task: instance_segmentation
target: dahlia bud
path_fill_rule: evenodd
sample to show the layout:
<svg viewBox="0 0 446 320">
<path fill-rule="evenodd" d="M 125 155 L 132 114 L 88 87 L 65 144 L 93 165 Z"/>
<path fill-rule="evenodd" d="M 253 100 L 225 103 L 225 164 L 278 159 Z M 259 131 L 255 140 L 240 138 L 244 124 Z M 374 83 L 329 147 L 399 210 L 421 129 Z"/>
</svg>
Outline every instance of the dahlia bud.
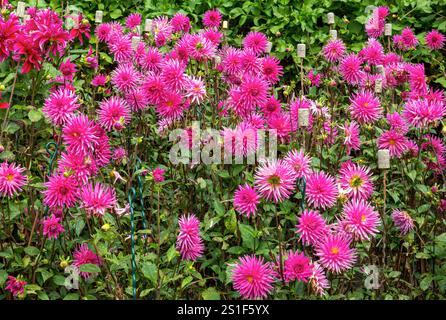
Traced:
<svg viewBox="0 0 446 320">
<path fill-rule="evenodd" d="M 4 91 L 5 89 L 5 87 L 2 83 L 0 86 L 0 91 Z"/>
<path fill-rule="evenodd" d="M 110 224 L 107 223 L 105 224 L 101 227 L 102 230 L 106 232 L 111 228 Z"/>
<path fill-rule="evenodd" d="M 123 129 L 124 127 L 120 121 L 116 121 L 118 122 L 115 122 L 114 127 L 115 130 L 119 131 Z"/>
<path fill-rule="evenodd" d="M 3 153 L 5 149 L 3 145 L 0 145 L 0 153 Z"/>
<path fill-rule="evenodd" d="M 65 259 L 61 260 L 61 261 L 59 265 L 61 269 L 65 269 L 69 264 L 70 263 L 66 260 Z"/>
</svg>

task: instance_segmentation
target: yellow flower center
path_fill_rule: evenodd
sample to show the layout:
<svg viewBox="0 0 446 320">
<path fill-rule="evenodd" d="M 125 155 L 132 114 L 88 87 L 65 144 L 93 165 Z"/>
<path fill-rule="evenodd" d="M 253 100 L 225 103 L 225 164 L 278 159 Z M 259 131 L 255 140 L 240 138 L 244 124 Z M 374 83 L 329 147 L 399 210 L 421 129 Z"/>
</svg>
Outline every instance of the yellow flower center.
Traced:
<svg viewBox="0 0 446 320">
<path fill-rule="evenodd" d="M 253 281 L 253 276 L 249 275 L 248 274 L 247 278 L 246 278 L 249 283 L 252 283 Z"/>
<path fill-rule="evenodd" d="M 331 253 L 334 254 L 338 254 L 339 252 L 339 248 L 337 247 L 332 247 L 331 249 Z"/>
<path fill-rule="evenodd" d="M 14 177 L 14 175 L 13 174 L 9 174 L 6 176 L 6 180 L 9 182 L 13 181 Z"/>
<path fill-rule="evenodd" d="M 366 221 L 366 217 L 367 216 L 363 215 L 361 217 L 361 222 L 365 222 Z"/>
<path fill-rule="evenodd" d="M 357 175 L 355 175 L 351 178 L 350 182 L 350 186 L 353 187 L 359 187 L 361 186 L 363 182 L 361 178 Z"/>
</svg>

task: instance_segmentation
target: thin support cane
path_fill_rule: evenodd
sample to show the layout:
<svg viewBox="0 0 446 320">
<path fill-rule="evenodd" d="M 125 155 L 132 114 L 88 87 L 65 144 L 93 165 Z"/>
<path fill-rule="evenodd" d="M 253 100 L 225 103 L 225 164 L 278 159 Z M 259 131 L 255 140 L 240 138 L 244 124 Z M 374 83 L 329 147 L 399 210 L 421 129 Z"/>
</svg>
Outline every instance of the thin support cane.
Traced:
<svg viewBox="0 0 446 320">
<path fill-rule="evenodd" d="M 136 265 L 135 248 L 135 244 L 134 235 L 135 231 L 134 222 L 134 215 L 133 202 L 136 196 L 136 192 L 134 188 L 133 187 L 129 190 L 128 194 L 128 198 L 131 216 L 131 239 L 132 265 L 132 278 L 133 296 L 133 300 L 136 300 Z"/>
</svg>

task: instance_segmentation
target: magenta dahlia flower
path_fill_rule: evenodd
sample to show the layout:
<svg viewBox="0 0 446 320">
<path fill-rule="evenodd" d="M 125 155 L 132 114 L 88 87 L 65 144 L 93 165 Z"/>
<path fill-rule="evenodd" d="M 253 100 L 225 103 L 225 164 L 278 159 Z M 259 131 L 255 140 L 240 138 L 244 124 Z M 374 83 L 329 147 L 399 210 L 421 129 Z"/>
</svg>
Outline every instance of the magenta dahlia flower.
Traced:
<svg viewBox="0 0 446 320">
<path fill-rule="evenodd" d="M 347 83 L 354 85 L 359 83 L 364 76 L 364 72 L 361 68 L 362 60 L 356 55 L 352 53 L 343 58 L 340 63 L 339 69 L 340 73 Z"/>
<path fill-rule="evenodd" d="M 73 265 L 79 269 L 82 265 L 89 264 L 94 264 L 98 266 L 102 265 L 102 259 L 96 254 L 91 250 L 89 248 L 87 243 L 84 243 L 81 245 L 74 251 L 73 256 L 74 260 L 73 261 Z M 88 279 L 91 275 L 95 275 L 93 273 L 85 272 L 80 272 L 80 274 L 84 279 Z"/>
<path fill-rule="evenodd" d="M 409 232 L 414 229 L 414 222 L 410 215 L 405 211 L 395 210 L 392 213 L 391 217 L 395 225 L 400 231 L 401 236 L 405 235 Z"/>
<path fill-rule="evenodd" d="M 405 151 L 407 151 L 407 143 L 408 139 L 402 134 L 396 131 L 391 129 L 382 133 L 377 142 L 379 149 L 388 149 L 391 157 L 400 158 Z"/>
<path fill-rule="evenodd" d="M 134 89 L 140 83 L 142 75 L 136 70 L 134 68 L 130 63 L 124 63 L 126 64 L 121 64 L 112 72 L 111 77 L 111 81 L 114 86 L 120 91 L 126 93 Z"/>
<path fill-rule="evenodd" d="M 356 260 L 357 252 L 356 254 L 356 249 L 350 248 L 351 240 L 350 238 L 343 235 L 337 234 L 326 236 L 323 240 L 319 242 L 316 248 L 316 254 L 319 258 L 319 261 L 323 267 L 334 273 L 339 273 L 348 269 L 352 267 Z"/>
<path fill-rule="evenodd" d="M 304 255 L 304 253 L 289 251 L 285 261 L 284 262 L 284 266 L 283 270 L 285 281 L 288 282 L 297 280 L 298 281 L 307 282 L 309 277 L 312 275 L 312 271 L 311 262 L 309 258 Z"/>
<path fill-rule="evenodd" d="M 219 27 L 220 25 L 222 16 L 219 10 L 217 9 L 213 9 L 205 12 L 203 16 L 203 24 L 207 27 Z"/>
<path fill-rule="evenodd" d="M 47 217 L 42 221 L 43 227 L 43 235 L 47 237 L 49 239 L 57 239 L 60 234 L 66 230 L 63 227 L 60 223 L 61 218 L 58 218 L 53 215 L 49 216 L 51 217 Z"/>
<path fill-rule="evenodd" d="M 343 58 L 345 54 L 346 50 L 346 49 L 345 45 L 342 40 L 337 39 L 335 40 L 330 40 L 323 48 L 323 52 L 322 50 L 325 59 L 330 62 L 336 62 Z"/>
<path fill-rule="evenodd" d="M 161 168 L 158 167 L 152 170 L 152 175 L 155 182 L 158 183 L 163 182 L 165 180 L 164 176 L 165 170 Z"/>
<path fill-rule="evenodd" d="M 343 209 L 343 223 L 345 223 L 345 229 L 352 235 L 354 239 L 363 240 L 368 240 L 379 232 L 377 228 L 380 224 L 380 217 L 377 211 L 368 203 L 363 200 L 352 200 L 345 205 Z"/>
<path fill-rule="evenodd" d="M 240 185 L 235 192 L 234 197 L 234 206 L 236 210 L 240 213 L 244 214 L 248 217 L 255 215 L 257 210 L 257 206 L 260 198 L 255 189 L 247 184 L 243 185 Z"/>
<path fill-rule="evenodd" d="M 328 232 L 328 228 L 325 220 L 323 216 L 319 212 L 310 210 L 304 210 L 298 218 L 298 224 L 294 227 L 296 227 L 296 231 L 299 235 L 299 240 L 305 245 L 315 245 L 322 239 L 323 239 Z"/>
<path fill-rule="evenodd" d="M 437 100 L 430 101 L 426 99 L 419 99 L 415 100 L 410 100 L 405 103 L 404 108 L 402 115 L 406 119 L 408 123 L 417 128 L 425 128 L 436 121 L 440 121 L 446 114 L 446 104 L 440 101 L 435 101 Z"/>
<path fill-rule="evenodd" d="M 264 53 L 266 50 L 268 44 L 268 40 L 265 34 L 255 31 L 250 31 L 243 40 L 243 47 L 249 49 L 250 49 L 257 54 Z"/>
<path fill-rule="evenodd" d="M 283 160 L 271 161 L 266 161 L 257 168 L 255 176 L 255 185 L 261 196 L 267 200 L 271 200 L 275 202 L 280 202 L 289 197 L 295 187 L 294 185 L 296 178 L 293 169 L 286 163 Z"/>
<path fill-rule="evenodd" d="M 177 13 L 172 17 L 171 22 L 171 23 L 173 30 L 173 32 L 181 32 L 181 31 L 186 33 L 190 31 L 191 23 L 190 25 L 190 20 L 188 16 L 181 13 Z"/>
<path fill-rule="evenodd" d="M 264 298 L 273 290 L 274 272 L 270 263 L 265 263 L 262 257 L 251 256 L 247 255 L 248 256 L 241 257 L 232 270 L 232 278 L 234 289 L 238 291 L 243 298 L 248 299 Z"/>
<path fill-rule="evenodd" d="M 268 81 L 272 84 L 276 84 L 279 80 L 279 79 L 283 74 L 283 68 L 280 64 L 280 60 L 275 57 L 271 56 L 267 56 L 262 59 L 262 71 L 263 75 L 267 81 Z"/>
<path fill-rule="evenodd" d="M 111 210 L 117 203 L 115 190 L 111 187 L 98 183 L 95 184 L 89 183 L 81 188 L 79 194 L 79 198 L 81 201 L 81 208 L 84 208 L 89 215 L 104 216 L 107 210 Z"/>
<path fill-rule="evenodd" d="M 349 109 L 351 113 L 352 117 L 360 123 L 372 123 L 379 119 L 382 115 L 382 111 L 381 104 L 378 98 L 372 93 L 368 91 L 363 91 L 354 94 L 350 99 L 351 103 Z"/>
<path fill-rule="evenodd" d="M 319 208 L 326 209 L 332 207 L 336 202 L 338 194 L 338 189 L 335 182 L 334 178 L 328 174 L 322 171 L 318 172 L 313 172 L 307 177 L 306 184 L 307 182 L 306 189 L 307 202 L 315 208 Z"/>
<path fill-rule="evenodd" d="M 27 177 L 23 173 L 26 169 L 14 163 L 9 164 L 6 161 L 0 164 L 0 196 L 5 197 L 11 197 L 21 191 L 23 186 L 27 183 Z"/>
<path fill-rule="evenodd" d="M 70 174 L 72 173 L 78 182 L 87 182 L 88 178 L 96 174 L 98 170 L 98 168 L 94 160 L 90 155 L 82 153 L 71 152 L 63 152 L 60 159 L 58 164 L 60 173 L 65 173 Z"/>
<path fill-rule="evenodd" d="M 131 112 L 125 100 L 117 96 L 113 96 L 104 100 L 100 103 L 98 112 L 99 120 L 98 119 L 99 124 L 107 130 L 110 131 L 114 128 L 117 129 L 121 129 L 130 122 Z"/>
<path fill-rule="evenodd" d="M 132 41 L 130 36 L 119 35 L 115 33 L 109 40 L 109 47 L 115 61 L 119 63 L 127 62 L 131 59 L 133 52 L 132 45 L 131 41 Z"/>
<path fill-rule="evenodd" d="M 71 117 L 67 123 L 62 130 L 62 135 L 64 143 L 68 146 L 68 149 L 76 153 L 84 153 L 90 150 L 92 150 L 97 141 L 97 137 L 95 134 L 95 125 L 93 121 L 89 120 L 87 116 L 82 114 L 75 116 Z"/>
<path fill-rule="evenodd" d="M 51 94 L 45 101 L 42 111 L 50 120 L 54 125 L 63 125 L 67 123 L 69 119 L 73 116 L 74 111 L 79 108 L 79 104 L 77 102 L 77 96 L 73 91 L 66 89 L 61 88 Z"/>
<path fill-rule="evenodd" d="M 316 262 L 312 264 L 312 274 L 309 279 L 309 283 L 314 292 L 320 296 L 322 296 L 326 294 L 324 290 L 330 287 L 330 286 L 329 282 L 326 277 L 325 273 L 321 266 L 317 263 Z"/>
<path fill-rule="evenodd" d="M 443 48 L 444 46 L 445 40 L 445 36 L 441 33 L 435 29 L 426 34 L 425 38 L 426 44 L 431 50 L 438 50 Z"/>
<path fill-rule="evenodd" d="M 12 276 L 8 276 L 8 279 L 5 284 L 6 284 L 5 290 L 9 291 L 14 297 L 18 296 L 19 294 L 23 294 L 24 292 L 25 287 L 27 284 L 27 282 L 23 280 L 16 278 Z"/>
<path fill-rule="evenodd" d="M 406 27 L 401 31 L 402 40 L 406 50 L 410 49 L 414 49 L 418 44 L 419 42 L 415 35 L 414 34 L 411 28 L 407 27 Z"/>
<path fill-rule="evenodd" d="M 290 150 L 284 159 L 284 162 L 290 166 L 294 171 L 296 178 L 303 178 L 301 177 L 307 178 L 310 173 L 311 158 L 302 150 L 296 151 L 298 150 Z"/>
<path fill-rule="evenodd" d="M 184 215 L 179 218 L 179 226 L 180 230 L 177 238 L 176 247 L 179 252 L 180 252 L 182 259 L 187 260 L 195 261 L 198 257 L 202 256 L 204 249 L 203 241 L 200 235 L 200 222 L 194 214 L 187 215 L 189 216 Z"/>
<path fill-rule="evenodd" d="M 374 189 L 373 184 L 371 181 L 371 177 L 370 168 L 363 166 L 358 165 L 351 162 L 348 162 L 343 164 L 339 173 L 340 174 L 339 181 L 342 189 L 345 190 L 347 196 L 355 200 L 360 199 L 367 200 L 372 194 Z"/>
<path fill-rule="evenodd" d="M 351 150 L 359 150 L 360 148 L 360 132 L 359 125 L 354 121 L 349 122 L 351 123 L 345 123 L 345 125 L 339 128 L 343 131 L 344 139 L 343 143 L 346 147 L 346 154 L 350 154 Z"/>
<path fill-rule="evenodd" d="M 74 175 L 69 175 L 64 173 L 55 174 L 50 176 L 48 182 L 44 183 L 44 185 L 48 190 L 43 191 L 44 197 L 43 201 L 45 205 L 51 208 L 60 207 L 65 208 L 69 208 L 74 206 L 76 202 L 77 198 L 78 183 Z"/>
<path fill-rule="evenodd" d="M 132 13 L 126 18 L 126 22 L 125 23 L 127 28 L 132 29 L 136 28 L 137 26 L 141 25 L 142 20 L 142 16 L 140 14 L 136 13 Z"/>
</svg>

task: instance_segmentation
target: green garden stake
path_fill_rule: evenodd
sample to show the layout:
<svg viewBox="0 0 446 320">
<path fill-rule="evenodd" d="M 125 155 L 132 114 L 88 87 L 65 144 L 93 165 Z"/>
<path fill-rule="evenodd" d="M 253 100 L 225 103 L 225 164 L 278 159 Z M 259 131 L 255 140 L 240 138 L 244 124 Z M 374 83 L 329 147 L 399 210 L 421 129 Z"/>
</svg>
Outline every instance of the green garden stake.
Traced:
<svg viewBox="0 0 446 320">
<path fill-rule="evenodd" d="M 305 208 L 305 204 L 306 188 L 306 179 L 303 177 L 297 180 L 298 187 L 301 192 L 301 196 L 302 196 L 300 207 L 302 212 L 303 212 Z"/>
<path fill-rule="evenodd" d="M 141 176 L 141 174 L 138 174 L 137 178 L 139 191 L 140 200 L 143 228 L 146 229 L 148 228 L 145 212 L 144 208 L 145 208 L 144 204 L 143 191 L 143 184 Z M 141 169 L 142 167 L 142 163 L 139 157 L 137 157 L 137 163 L 135 167 L 135 171 L 137 171 Z"/>
<path fill-rule="evenodd" d="M 55 142 L 51 141 L 46 144 L 45 149 L 49 155 L 50 156 L 49 163 L 48 172 L 48 176 L 51 176 L 53 169 L 54 162 L 57 156 L 58 150 L 58 146 Z M 49 208 L 48 206 L 45 206 L 44 213 L 45 217 L 48 214 Z M 54 146 L 54 151 L 53 151 L 49 148 L 52 146 Z"/>
<path fill-rule="evenodd" d="M 56 159 L 58 151 L 58 145 L 54 142 L 53 141 L 46 144 L 45 149 L 50 156 L 48 172 L 48 176 L 52 175 L 52 171 L 55 159 Z M 53 153 L 50 148 L 52 146 L 54 146 L 55 149 Z"/>
<path fill-rule="evenodd" d="M 134 213 L 133 202 L 136 196 L 136 192 L 134 188 L 132 186 L 128 193 L 128 198 L 131 216 L 131 240 L 132 262 L 132 278 L 133 296 L 133 300 L 136 300 L 136 264 L 135 249 L 134 232 L 135 234 L 134 221 Z"/>
</svg>

